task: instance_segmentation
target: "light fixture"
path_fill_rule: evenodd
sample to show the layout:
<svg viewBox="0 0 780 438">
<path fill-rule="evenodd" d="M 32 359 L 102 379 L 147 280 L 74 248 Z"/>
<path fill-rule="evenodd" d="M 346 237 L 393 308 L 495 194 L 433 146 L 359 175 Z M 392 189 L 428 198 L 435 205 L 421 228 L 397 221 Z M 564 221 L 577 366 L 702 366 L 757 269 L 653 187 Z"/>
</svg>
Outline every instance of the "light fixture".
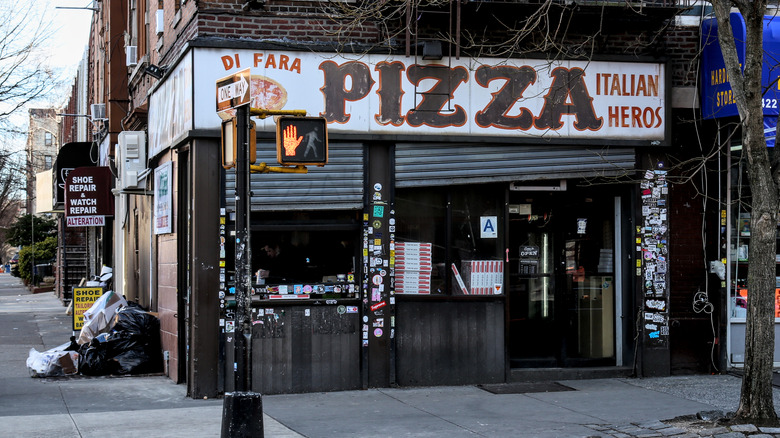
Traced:
<svg viewBox="0 0 780 438">
<path fill-rule="evenodd" d="M 424 40 L 422 48 L 422 60 L 441 60 L 443 56 L 442 51 L 442 45 L 440 41 L 430 40 Z"/>
<path fill-rule="evenodd" d="M 167 69 L 166 67 L 160 67 L 151 63 L 144 68 L 145 73 L 157 79 L 161 79 L 162 77 L 165 73 Z"/>
</svg>

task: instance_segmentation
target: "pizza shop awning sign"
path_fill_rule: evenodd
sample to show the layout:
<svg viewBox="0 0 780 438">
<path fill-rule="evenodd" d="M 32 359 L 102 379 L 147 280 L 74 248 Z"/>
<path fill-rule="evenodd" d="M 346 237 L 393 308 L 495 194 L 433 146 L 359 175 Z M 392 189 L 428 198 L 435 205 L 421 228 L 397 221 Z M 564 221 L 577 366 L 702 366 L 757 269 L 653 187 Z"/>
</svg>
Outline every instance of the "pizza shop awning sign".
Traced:
<svg viewBox="0 0 780 438">
<path fill-rule="evenodd" d="M 68 175 L 65 186 L 65 213 L 67 226 L 72 227 L 95 226 L 104 226 L 106 217 L 112 217 L 114 213 L 114 198 L 111 192 L 113 177 L 108 167 L 82 167 L 72 170 Z"/>
</svg>

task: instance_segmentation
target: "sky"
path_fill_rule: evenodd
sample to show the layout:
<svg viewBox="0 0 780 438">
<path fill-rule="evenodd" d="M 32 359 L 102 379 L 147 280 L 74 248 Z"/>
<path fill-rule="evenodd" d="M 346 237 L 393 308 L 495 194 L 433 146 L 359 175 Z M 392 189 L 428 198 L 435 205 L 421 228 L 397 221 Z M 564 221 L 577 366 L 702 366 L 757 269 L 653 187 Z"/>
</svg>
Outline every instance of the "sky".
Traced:
<svg viewBox="0 0 780 438">
<path fill-rule="evenodd" d="M 0 0 L 0 11 L 6 11 L 10 8 L 29 8 L 29 19 L 47 23 L 46 28 L 51 34 L 38 55 L 44 56 L 48 65 L 53 68 L 64 85 L 49 94 L 43 99 L 29 104 L 26 108 L 7 117 L 8 126 L 14 126 L 13 130 L 0 132 L 0 149 L 24 151 L 26 135 L 15 134 L 14 132 L 25 132 L 29 119 L 27 108 L 63 107 L 67 102 L 76 73 L 78 65 L 82 58 L 88 42 L 89 31 L 93 12 L 88 9 L 61 9 L 57 7 L 72 7 L 83 8 L 92 6 L 92 0 Z M 33 32 L 36 24 L 32 23 L 21 31 Z M 21 36 L 16 41 L 28 41 Z"/>
<path fill-rule="evenodd" d="M 83 8 L 92 6 L 92 0 L 31 0 L 34 7 L 39 8 L 44 15 L 52 24 L 53 35 L 49 45 L 50 49 L 48 57 L 52 67 L 61 68 L 65 76 L 68 90 L 63 90 L 63 95 L 67 95 L 70 85 L 75 77 L 78 64 L 81 60 L 88 42 L 89 31 L 93 12 L 88 9 L 64 9 L 68 8 Z M 55 100 L 52 105 L 61 105 L 65 103 L 62 97 L 53 96 Z"/>
</svg>

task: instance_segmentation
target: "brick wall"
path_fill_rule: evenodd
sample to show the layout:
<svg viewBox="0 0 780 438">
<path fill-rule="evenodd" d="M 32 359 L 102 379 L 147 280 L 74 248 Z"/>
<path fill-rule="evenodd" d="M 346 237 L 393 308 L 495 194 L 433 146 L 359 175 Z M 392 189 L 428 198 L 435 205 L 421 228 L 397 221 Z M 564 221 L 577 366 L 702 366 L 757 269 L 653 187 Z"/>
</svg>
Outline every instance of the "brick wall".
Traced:
<svg viewBox="0 0 780 438">
<path fill-rule="evenodd" d="M 172 195 L 173 204 L 173 233 L 157 235 L 157 276 L 156 280 L 157 292 L 157 310 L 159 314 L 161 330 L 161 342 L 163 351 L 169 351 L 169 359 L 166 365 L 166 373 L 172 380 L 177 382 L 181 380 L 178 373 L 179 361 L 179 353 L 178 342 L 178 266 L 179 262 L 178 257 L 177 222 L 176 218 L 179 212 L 178 200 L 178 163 L 174 160 L 173 171 L 173 180 L 172 185 L 175 191 Z"/>
<path fill-rule="evenodd" d="M 61 121 L 60 146 L 68 143 L 77 141 L 77 136 L 76 117 L 72 117 L 62 116 Z M 71 88 L 70 97 L 66 106 L 63 108 L 62 113 L 69 114 L 77 114 L 78 110 L 76 105 L 77 95 L 77 84 L 75 80 Z"/>
<path fill-rule="evenodd" d="M 699 50 L 699 33 L 698 28 L 684 27 L 672 28 L 665 34 L 666 55 L 671 59 L 672 86 L 697 86 L 697 73 Z"/>
<path fill-rule="evenodd" d="M 696 187 L 690 184 L 672 184 L 670 189 L 669 206 L 669 216 L 670 226 L 674 228 L 673 237 L 670 241 L 670 256 L 673 260 L 669 270 L 669 280 L 671 288 L 671 311 L 675 317 L 695 317 L 692 307 L 693 295 L 699 288 L 704 286 L 706 271 L 703 248 L 705 243 L 702 237 L 702 229 L 704 216 L 702 195 L 697 193 Z M 717 230 L 708 230 L 711 234 Z"/>
<path fill-rule="evenodd" d="M 215 11 L 198 15 L 198 35 L 231 38 L 246 38 L 262 40 L 286 40 L 300 42 L 325 43 L 347 43 L 374 44 L 379 41 L 379 33 L 377 28 L 372 25 L 354 29 L 345 29 L 344 23 L 330 19 L 320 14 L 308 16 L 281 16 L 277 15 L 261 16 L 238 16 Z"/>
</svg>

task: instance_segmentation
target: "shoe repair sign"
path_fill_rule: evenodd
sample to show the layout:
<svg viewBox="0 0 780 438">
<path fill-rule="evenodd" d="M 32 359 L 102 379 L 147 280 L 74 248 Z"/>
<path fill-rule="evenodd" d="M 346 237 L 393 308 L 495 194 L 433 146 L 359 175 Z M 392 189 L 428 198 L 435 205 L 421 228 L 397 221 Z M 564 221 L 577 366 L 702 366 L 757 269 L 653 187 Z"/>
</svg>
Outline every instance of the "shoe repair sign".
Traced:
<svg viewBox="0 0 780 438">
<path fill-rule="evenodd" d="M 111 192 L 113 177 L 108 167 L 80 167 L 69 172 L 66 182 L 65 193 L 65 214 L 68 227 L 105 226 L 105 217 L 114 215 L 114 197 Z"/>
<path fill-rule="evenodd" d="M 84 313 L 91 308 L 94 303 L 103 295 L 103 287 L 73 287 L 73 330 L 81 330 L 84 325 Z"/>
</svg>

